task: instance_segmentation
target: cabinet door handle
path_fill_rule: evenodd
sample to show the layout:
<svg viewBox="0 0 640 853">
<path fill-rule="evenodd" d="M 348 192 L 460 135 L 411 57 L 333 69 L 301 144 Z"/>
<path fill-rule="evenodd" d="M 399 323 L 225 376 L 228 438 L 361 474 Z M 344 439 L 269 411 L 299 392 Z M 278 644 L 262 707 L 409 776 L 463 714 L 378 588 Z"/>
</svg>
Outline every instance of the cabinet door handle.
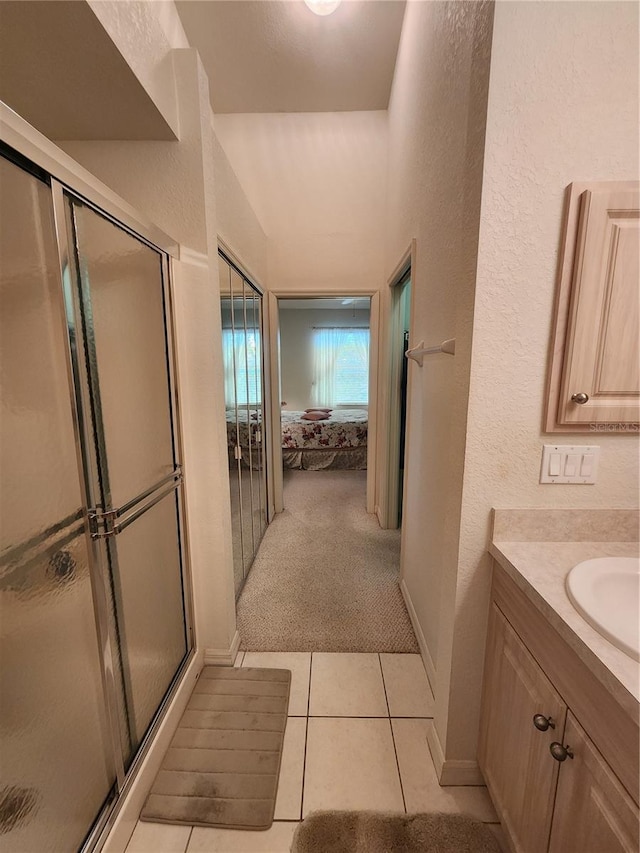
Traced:
<svg viewBox="0 0 640 853">
<path fill-rule="evenodd" d="M 569 746 L 564 746 L 558 742 L 552 742 L 549 746 L 552 757 L 559 762 L 565 761 L 567 757 L 573 759 L 574 755 Z"/>
<path fill-rule="evenodd" d="M 541 714 L 536 714 L 533 718 L 533 723 L 536 729 L 542 732 L 546 731 L 550 728 L 555 730 L 555 724 L 551 717 L 546 717 Z"/>
<path fill-rule="evenodd" d="M 571 400 L 573 402 L 582 405 L 588 402 L 589 398 L 588 394 L 584 392 L 580 392 L 572 395 Z"/>
</svg>

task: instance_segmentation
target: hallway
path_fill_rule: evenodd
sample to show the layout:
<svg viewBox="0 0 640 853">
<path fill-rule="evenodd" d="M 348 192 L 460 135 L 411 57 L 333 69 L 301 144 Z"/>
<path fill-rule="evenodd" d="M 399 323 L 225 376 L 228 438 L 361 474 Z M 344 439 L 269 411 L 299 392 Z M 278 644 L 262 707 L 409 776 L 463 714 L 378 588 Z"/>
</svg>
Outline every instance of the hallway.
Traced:
<svg viewBox="0 0 640 853">
<path fill-rule="evenodd" d="M 376 517 L 365 511 L 366 471 L 305 471 L 287 470 L 285 474 L 285 511 L 276 516 L 266 532 L 245 587 L 238 602 L 238 625 L 243 649 L 254 651 L 375 652 L 418 653 L 418 647 L 399 586 L 400 530 L 380 530 Z"/>
<path fill-rule="evenodd" d="M 433 714 L 433 699 L 418 655 L 338 654 L 309 653 L 270 655 L 240 652 L 235 665 L 287 667 L 292 670 L 292 687 L 274 823 L 266 832 L 230 830 L 139 822 L 125 853 L 288 853 L 297 822 L 312 810 L 338 808 L 420 811 L 465 812 L 488 824 L 500 840 L 500 826 L 485 787 L 481 786 L 440 787 L 424 734 Z"/>
</svg>

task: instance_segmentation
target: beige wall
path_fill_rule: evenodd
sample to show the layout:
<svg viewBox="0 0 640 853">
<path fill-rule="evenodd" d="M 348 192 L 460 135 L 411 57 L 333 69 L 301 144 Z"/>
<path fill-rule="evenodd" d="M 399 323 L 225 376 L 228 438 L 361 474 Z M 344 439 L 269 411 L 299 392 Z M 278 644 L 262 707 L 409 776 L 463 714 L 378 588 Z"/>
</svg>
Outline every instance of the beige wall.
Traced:
<svg viewBox="0 0 640 853">
<path fill-rule="evenodd" d="M 448 758 L 471 758 L 475 749 L 490 566 L 485 553 L 490 507 L 634 507 L 638 505 L 638 442 L 635 436 L 594 434 L 544 436 L 541 424 L 564 189 L 573 180 L 638 179 L 638 3 L 535 2 L 497 2 L 495 16 L 474 323 L 472 367 L 454 631 L 448 690 L 441 681 L 438 706 L 441 738 Z M 602 454 L 597 485 L 541 485 L 538 481 L 543 442 L 600 444 Z M 442 723 L 445 700 L 449 706 L 447 726 Z"/>
<path fill-rule="evenodd" d="M 384 206 L 386 173 L 387 112 L 347 112 L 341 113 L 257 114 L 215 115 L 216 133 L 268 239 L 269 289 L 297 291 L 332 288 L 354 292 L 380 288 L 383 278 Z"/>
<path fill-rule="evenodd" d="M 267 256 L 267 238 L 262 227 L 251 206 L 215 133 L 215 119 L 213 119 L 214 133 L 214 174 L 216 215 L 218 235 L 241 262 L 246 272 L 253 278 L 254 282 L 266 289 L 268 285 Z"/>
<path fill-rule="evenodd" d="M 312 339 L 314 326 L 355 327 L 369 327 L 369 311 L 344 309 L 283 309 L 281 301 L 279 315 L 281 355 L 281 384 L 282 400 L 287 402 L 286 409 L 300 411 L 312 405 L 313 361 L 313 350 Z"/>
<path fill-rule="evenodd" d="M 456 337 L 456 356 L 429 356 L 422 368 L 412 363 L 409 368 L 408 453 L 403 528 L 402 569 L 405 584 L 421 628 L 423 650 L 429 669 L 447 665 L 439 659 L 448 613 L 442 613 L 441 599 L 447 577 L 456 577 L 472 323 L 475 258 L 479 209 L 491 11 L 489 3 L 411 3 L 407 7 L 389 113 L 389 159 L 386 268 L 389 276 L 414 236 L 416 240 L 416 263 L 412 273 L 411 345 L 423 340 L 428 346 Z"/>
</svg>

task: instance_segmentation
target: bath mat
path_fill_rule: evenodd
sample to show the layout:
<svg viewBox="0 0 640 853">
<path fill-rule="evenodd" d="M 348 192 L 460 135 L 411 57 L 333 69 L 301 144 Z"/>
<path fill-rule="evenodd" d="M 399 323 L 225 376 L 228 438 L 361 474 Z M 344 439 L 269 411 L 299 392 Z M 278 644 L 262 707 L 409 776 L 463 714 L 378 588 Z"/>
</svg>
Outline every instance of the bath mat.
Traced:
<svg viewBox="0 0 640 853">
<path fill-rule="evenodd" d="M 146 821 L 228 828 L 264 830 L 272 825 L 287 714 L 291 675 L 289 670 L 208 666 L 202 671 L 139 818 Z"/>
<path fill-rule="evenodd" d="M 498 842 L 489 828 L 474 818 L 465 815 L 432 813 L 418 814 L 388 813 L 360 811 L 320 811 L 309 814 L 296 829 L 291 848 L 291 853 L 401 853 L 500 853 Z"/>
</svg>

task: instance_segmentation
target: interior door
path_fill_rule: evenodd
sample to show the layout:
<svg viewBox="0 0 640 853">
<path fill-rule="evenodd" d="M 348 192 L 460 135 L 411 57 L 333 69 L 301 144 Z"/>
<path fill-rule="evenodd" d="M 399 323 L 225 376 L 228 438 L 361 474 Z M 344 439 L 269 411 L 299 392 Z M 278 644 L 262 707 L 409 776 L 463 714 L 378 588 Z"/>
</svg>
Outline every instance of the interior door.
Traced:
<svg viewBox="0 0 640 853">
<path fill-rule="evenodd" d="M 92 535 L 112 596 L 113 633 L 117 647 L 113 652 L 121 667 L 126 733 L 123 737 L 125 767 L 130 763 L 191 645 L 183 585 L 183 558 L 181 538 L 182 480 L 175 428 L 175 401 L 172 394 L 172 349 L 168 322 L 168 290 L 163 256 L 157 250 L 74 197 L 66 195 L 67 211 L 76 259 L 77 277 L 72 313 L 81 345 L 77 365 L 84 380 L 82 392 L 84 421 L 90 428 L 89 494 Z"/>
</svg>

